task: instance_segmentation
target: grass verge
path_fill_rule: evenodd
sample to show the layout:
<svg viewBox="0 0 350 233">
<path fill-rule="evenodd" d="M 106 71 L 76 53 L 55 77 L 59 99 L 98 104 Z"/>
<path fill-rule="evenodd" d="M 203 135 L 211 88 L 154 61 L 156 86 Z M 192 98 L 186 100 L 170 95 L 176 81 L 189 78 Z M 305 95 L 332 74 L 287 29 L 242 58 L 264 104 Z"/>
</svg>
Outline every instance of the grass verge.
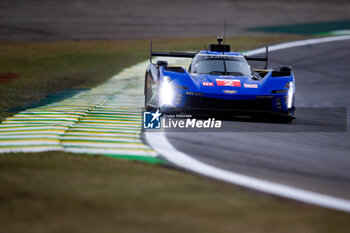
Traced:
<svg viewBox="0 0 350 233">
<path fill-rule="evenodd" d="M 107 232 L 193 232 L 240 232 L 279 232 L 304 232 L 349 232 L 349 215 L 334 211 L 302 204 L 296 202 L 278 199 L 267 195 L 244 191 L 231 185 L 155 165 L 112 159 L 101 156 L 71 155 L 58 152 L 33 154 L 0 155 L 0 232 L 8 233 L 19 232 L 34 233 L 65 232 L 82 232 L 86 233 Z"/>
</svg>

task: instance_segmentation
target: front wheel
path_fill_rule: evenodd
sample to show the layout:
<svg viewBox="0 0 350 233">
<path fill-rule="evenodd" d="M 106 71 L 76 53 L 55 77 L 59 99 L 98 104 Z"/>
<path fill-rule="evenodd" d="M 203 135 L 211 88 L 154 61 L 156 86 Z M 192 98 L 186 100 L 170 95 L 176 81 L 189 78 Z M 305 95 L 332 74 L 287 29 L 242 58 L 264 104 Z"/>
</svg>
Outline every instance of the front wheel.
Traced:
<svg viewBox="0 0 350 233">
<path fill-rule="evenodd" d="M 145 106 L 145 111 L 156 111 L 156 108 L 148 105 L 147 101 L 148 97 L 147 99 L 147 93 L 145 96 L 144 108 Z"/>
<path fill-rule="evenodd" d="M 149 95 L 152 95 L 151 91 L 151 87 L 149 81 L 150 83 L 149 77 L 148 79 L 146 74 L 145 83 L 145 89 L 144 93 L 145 91 L 144 100 L 144 105 L 145 111 L 154 111 L 157 109 L 153 107 L 148 104 L 150 98 Z"/>
</svg>

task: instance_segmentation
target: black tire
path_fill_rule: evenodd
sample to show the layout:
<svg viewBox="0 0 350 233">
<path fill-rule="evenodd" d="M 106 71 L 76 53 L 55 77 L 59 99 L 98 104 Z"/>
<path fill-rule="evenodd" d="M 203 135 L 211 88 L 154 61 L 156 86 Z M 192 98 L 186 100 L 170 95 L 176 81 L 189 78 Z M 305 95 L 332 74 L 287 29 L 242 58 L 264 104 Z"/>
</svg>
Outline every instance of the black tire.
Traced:
<svg viewBox="0 0 350 233">
<path fill-rule="evenodd" d="M 156 109 L 153 107 L 149 106 L 147 102 L 148 98 L 148 90 L 147 86 L 148 82 L 147 75 L 146 73 L 145 82 L 145 88 L 144 93 L 145 93 L 144 97 L 145 97 L 144 101 L 144 105 L 145 111 L 153 111 Z"/>
<path fill-rule="evenodd" d="M 145 110 L 148 111 L 155 111 L 155 108 L 147 105 L 145 105 Z"/>
</svg>

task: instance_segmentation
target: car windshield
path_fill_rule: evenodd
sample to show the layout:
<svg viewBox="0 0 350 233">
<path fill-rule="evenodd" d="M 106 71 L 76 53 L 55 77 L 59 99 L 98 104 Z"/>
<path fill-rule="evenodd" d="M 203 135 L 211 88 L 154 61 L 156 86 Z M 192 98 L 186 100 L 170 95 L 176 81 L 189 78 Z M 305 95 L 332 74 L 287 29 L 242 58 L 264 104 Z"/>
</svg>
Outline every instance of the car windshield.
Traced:
<svg viewBox="0 0 350 233">
<path fill-rule="evenodd" d="M 244 76 L 251 76 L 251 71 L 250 67 L 244 57 L 240 56 L 223 56 L 197 55 L 194 59 L 191 66 L 191 72 L 201 74 L 223 75 Z"/>
</svg>

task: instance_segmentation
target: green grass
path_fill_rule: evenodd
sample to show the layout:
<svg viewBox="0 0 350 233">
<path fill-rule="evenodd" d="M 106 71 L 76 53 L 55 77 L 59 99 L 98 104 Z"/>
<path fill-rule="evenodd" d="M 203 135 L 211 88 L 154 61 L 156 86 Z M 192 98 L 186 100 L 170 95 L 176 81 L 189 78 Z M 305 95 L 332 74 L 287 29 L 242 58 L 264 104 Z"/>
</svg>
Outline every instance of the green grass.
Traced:
<svg viewBox="0 0 350 233">
<path fill-rule="evenodd" d="M 0 73 L 18 73 L 20 77 L 7 84 L 0 82 L 0 113 L 2 117 L 12 114 L 16 109 L 28 107 L 29 104 L 37 102 L 41 100 L 47 96 L 67 90 L 78 90 L 90 88 L 104 81 L 123 68 L 131 65 L 146 58 L 146 54 L 142 43 L 136 43 L 136 50 L 131 54 L 130 43 L 126 41 L 119 42 L 64 42 L 42 43 L 0 43 L 0 49 L 2 52 L 0 56 Z"/>
<path fill-rule="evenodd" d="M 193 233 L 218 232 L 264 232 L 293 233 L 298 232 L 309 233 L 349 232 L 350 228 L 348 214 L 302 204 L 244 190 L 234 186 L 160 166 L 113 159 L 100 156 L 72 155 L 56 152 L 34 154 L 0 155 L 0 232 L 12 233 L 16 232 L 20 233 L 81 232 L 87 233 L 106 232 L 189 232 Z"/>
<path fill-rule="evenodd" d="M 348 20 L 344 20 L 346 21 L 333 21 L 317 22 L 309 23 L 289 24 L 279 25 L 250 28 L 247 30 L 252 31 L 256 31 L 273 33 L 288 34 L 312 35 L 327 35 L 327 33 L 332 31 L 339 30 L 344 30 L 349 29 L 350 25 L 350 21 Z"/>
</svg>

